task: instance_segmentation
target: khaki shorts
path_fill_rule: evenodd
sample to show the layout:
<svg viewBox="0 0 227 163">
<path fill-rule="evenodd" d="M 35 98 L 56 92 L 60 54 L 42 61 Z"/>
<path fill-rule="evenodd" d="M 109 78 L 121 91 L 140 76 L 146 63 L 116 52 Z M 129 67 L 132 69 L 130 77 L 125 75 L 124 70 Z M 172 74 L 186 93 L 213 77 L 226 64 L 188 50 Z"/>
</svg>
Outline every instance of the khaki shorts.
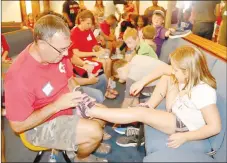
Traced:
<svg viewBox="0 0 227 163">
<path fill-rule="evenodd" d="M 39 126 L 38 126 L 33 129 L 26 131 L 25 134 L 27 141 L 35 146 L 38 146 L 47 148 L 51 148 L 61 150 L 73 151 L 77 151 L 78 146 L 76 143 L 76 127 L 78 123 L 79 117 L 76 115 L 68 115 L 66 116 L 61 116 L 49 121 L 44 123 Z"/>
</svg>

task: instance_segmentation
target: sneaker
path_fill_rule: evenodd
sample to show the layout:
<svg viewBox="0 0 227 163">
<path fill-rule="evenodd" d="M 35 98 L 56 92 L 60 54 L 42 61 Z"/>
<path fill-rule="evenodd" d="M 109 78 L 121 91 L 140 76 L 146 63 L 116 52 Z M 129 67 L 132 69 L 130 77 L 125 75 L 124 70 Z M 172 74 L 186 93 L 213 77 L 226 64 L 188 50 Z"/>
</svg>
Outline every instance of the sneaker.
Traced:
<svg viewBox="0 0 227 163">
<path fill-rule="evenodd" d="M 85 94 L 81 94 L 85 97 L 83 97 L 83 101 L 78 103 L 79 104 L 75 107 L 76 109 L 77 115 L 78 115 L 83 118 L 88 119 L 92 117 L 87 116 L 86 112 L 88 111 L 86 110 L 93 108 L 91 107 L 95 106 L 95 100 L 91 98 Z"/>
<path fill-rule="evenodd" d="M 89 155 L 89 156 L 83 159 L 81 159 L 79 160 L 76 155 L 76 157 L 75 157 L 74 161 L 77 162 L 108 162 L 108 160 L 107 159 L 98 157 L 92 154 Z"/>
<path fill-rule="evenodd" d="M 190 34 L 191 34 L 191 30 L 183 30 L 179 29 L 181 30 L 177 30 L 169 35 L 169 38 L 173 38 L 171 39 L 177 38 L 184 37 Z"/>
<path fill-rule="evenodd" d="M 49 157 L 48 163 L 49 162 L 57 162 L 57 155 L 53 154 L 52 153 Z"/>
<path fill-rule="evenodd" d="M 129 137 L 125 136 L 122 136 L 117 139 L 116 144 L 122 147 L 136 147 L 138 142 L 138 136 L 127 136 Z M 143 137 L 141 144 L 141 146 L 143 146 L 145 142 L 144 143 L 144 139 Z"/>
<path fill-rule="evenodd" d="M 129 137 L 130 136 L 134 136 L 139 135 L 139 128 L 131 127 L 127 127 L 126 132 L 125 130 L 125 135 Z"/>
<path fill-rule="evenodd" d="M 125 134 L 125 133 L 127 129 L 127 127 L 118 127 L 114 129 L 114 131 L 122 135 Z"/>
<path fill-rule="evenodd" d="M 125 134 L 128 136 L 138 135 L 139 131 L 139 129 L 131 126 L 127 127 L 118 127 L 114 129 L 114 131 L 122 135 Z"/>
</svg>

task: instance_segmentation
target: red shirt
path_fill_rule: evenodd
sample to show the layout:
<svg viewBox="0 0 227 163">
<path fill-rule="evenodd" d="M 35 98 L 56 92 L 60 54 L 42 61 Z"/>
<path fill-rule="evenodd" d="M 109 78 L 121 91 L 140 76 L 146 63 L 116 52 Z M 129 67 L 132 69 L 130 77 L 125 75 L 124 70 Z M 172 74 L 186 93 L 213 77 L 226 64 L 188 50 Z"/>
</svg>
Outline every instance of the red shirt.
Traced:
<svg viewBox="0 0 227 163">
<path fill-rule="evenodd" d="M 110 35 L 110 25 L 106 23 L 108 22 L 104 21 L 103 23 L 100 23 L 100 27 L 103 33 L 108 36 Z"/>
<path fill-rule="evenodd" d="M 36 23 L 28 21 L 27 26 L 33 29 L 34 28 L 34 24 Z"/>
<path fill-rule="evenodd" d="M 71 30 L 71 37 L 72 45 L 69 50 L 69 58 L 71 58 L 73 56 L 72 49 L 77 49 L 82 52 L 92 52 L 93 47 L 96 45 L 98 45 L 98 43 L 92 31 L 90 30 L 82 31 L 77 27 L 76 27 Z M 92 57 L 83 57 L 82 60 L 89 60 L 93 62 L 97 62 L 99 64 L 93 69 L 92 73 L 95 74 L 96 74 L 96 72 L 102 68 L 102 64 L 101 63 L 96 61 L 92 61 Z M 86 72 L 87 73 L 84 69 L 77 66 L 74 66 L 74 68 L 79 75 L 83 77 L 86 76 Z"/>
<path fill-rule="evenodd" d="M 68 85 L 68 80 L 73 74 L 72 70 L 72 66 L 68 58 L 64 57 L 62 61 L 56 64 L 43 65 L 36 61 L 29 53 L 30 44 L 25 50 L 21 52 L 15 61 L 10 67 L 6 75 L 5 82 L 5 94 L 6 116 L 9 120 L 16 121 L 23 121 L 29 117 L 35 110 L 38 110 L 47 105 L 55 101 L 59 97 L 64 94 L 70 92 Z M 57 113 L 48 119 L 49 120 L 57 117 L 63 115 L 72 115 L 72 109 L 70 108 L 65 110 L 64 110 Z"/>
<path fill-rule="evenodd" d="M 97 41 L 92 31 L 90 30 L 82 31 L 77 27 L 76 27 L 71 30 L 71 40 L 73 44 L 72 43 L 72 48 L 75 49 L 77 49 L 82 52 L 92 52 L 93 47 L 96 45 L 98 45 Z"/>
<path fill-rule="evenodd" d="M 2 56 L 4 52 L 7 51 L 9 52 L 10 48 L 9 50 L 9 46 L 6 40 L 4 35 L 1 34 L 1 48 Z"/>
</svg>

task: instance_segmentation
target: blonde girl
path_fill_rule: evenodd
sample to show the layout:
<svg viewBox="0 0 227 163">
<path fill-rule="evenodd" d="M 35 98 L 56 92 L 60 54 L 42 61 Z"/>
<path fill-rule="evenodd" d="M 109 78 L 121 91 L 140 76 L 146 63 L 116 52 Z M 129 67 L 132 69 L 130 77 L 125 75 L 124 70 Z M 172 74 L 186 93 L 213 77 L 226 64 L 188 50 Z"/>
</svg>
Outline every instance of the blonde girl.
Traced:
<svg viewBox="0 0 227 163">
<path fill-rule="evenodd" d="M 221 131 L 221 122 L 219 113 L 216 104 L 216 81 L 209 71 L 206 60 L 201 51 L 196 48 L 188 46 L 184 46 L 177 49 L 172 53 L 170 54 L 171 62 L 171 66 L 164 64 L 154 70 L 149 76 L 145 77 L 131 87 L 130 93 L 135 95 L 140 92 L 145 85 L 161 76 L 160 80 L 152 94 L 152 96 L 148 102 L 134 108 L 122 109 L 110 109 L 94 107 L 90 109 L 83 108 L 77 109 L 78 114 L 86 118 L 96 118 L 101 119 L 118 124 L 125 124 L 138 121 L 146 124 L 169 135 L 169 138 L 166 143 L 169 148 L 177 148 L 187 141 L 192 141 L 205 139 L 217 134 Z M 156 108 L 165 97 L 166 99 L 166 111 L 156 110 Z"/>
</svg>

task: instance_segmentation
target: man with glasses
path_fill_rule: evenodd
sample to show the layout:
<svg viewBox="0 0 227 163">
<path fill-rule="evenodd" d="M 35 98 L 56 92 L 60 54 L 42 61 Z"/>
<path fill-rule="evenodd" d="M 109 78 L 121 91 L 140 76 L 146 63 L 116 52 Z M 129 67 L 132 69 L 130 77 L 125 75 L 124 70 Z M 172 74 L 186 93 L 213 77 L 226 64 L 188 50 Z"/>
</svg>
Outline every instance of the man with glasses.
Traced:
<svg viewBox="0 0 227 163">
<path fill-rule="evenodd" d="M 34 145 L 49 148 L 60 149 L 70 151 L 77 151 L 76 160 L 92 162 L 97 161 L 99 162 L 108 161 L 90 154 L 98 147 L 103 136 L 103 129 L 104 123 L 100 121 L 82 119 L 73 113 L 78 103 L 84 102 L 84 97 L 91 99 L 78 91 L 73 91 L 75 84 L 70 60 L 66 57 L 68 54 L 68 49 L 71 43 L 70 38 L 70 33 L 69 29 L 65 23 L 60 17 L 53 15 L 45 15 L 36 22 L 34 29 L 34 42 L 27 46 L 27 48 L 20 53 L 17 59 L 8 70 L 5 80 L 5 94 L 6 116 L 9 121 L 12 128 L 16 133 L 25 133 L 27 140 Z"/>
</svg>

